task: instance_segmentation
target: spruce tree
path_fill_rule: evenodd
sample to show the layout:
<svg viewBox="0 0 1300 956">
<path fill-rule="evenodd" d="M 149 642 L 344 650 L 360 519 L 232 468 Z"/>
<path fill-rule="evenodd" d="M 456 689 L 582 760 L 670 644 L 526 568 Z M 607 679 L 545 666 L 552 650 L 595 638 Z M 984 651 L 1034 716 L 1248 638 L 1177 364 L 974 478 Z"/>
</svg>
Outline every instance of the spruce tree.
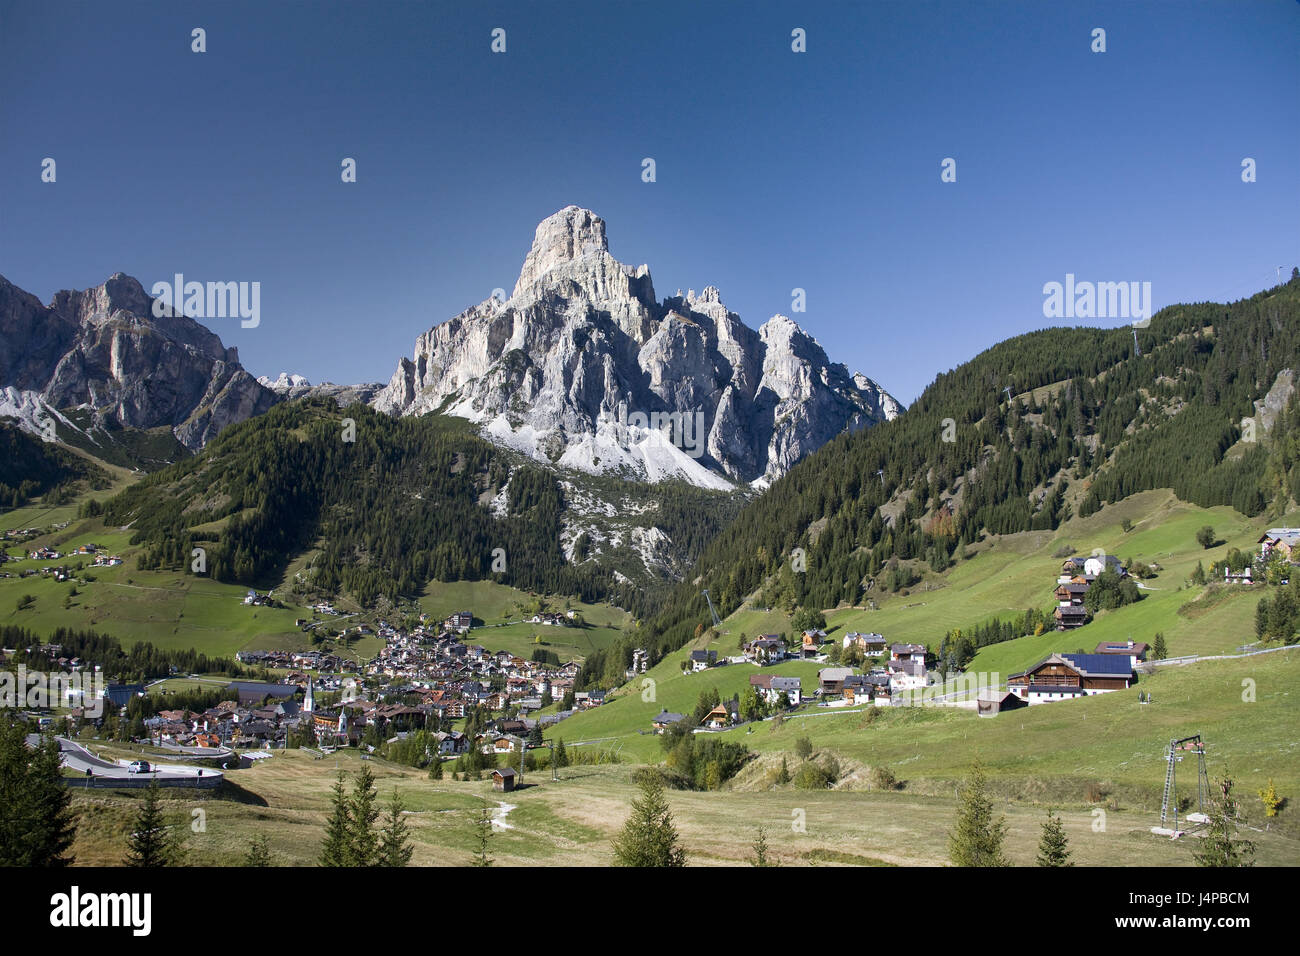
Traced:
<svg viewBox="0 0 1300 956">
<path fill-rule="evenodd" d="M 398 793 L 394 789 L 385 819 L 385 824 L 380 834 L 377 865 L 387 867 L 404 867 L 409 865 L 413 852 L 409 837 L 409 827 L 403 818 L 404 806 Z"/>
<path fill-rule="evenodd" d="M 488 804 L 484 801 L 475 824 L 475 834 L 477 845 L 473 865 L 477 867 L 490 867 L 494 861 L 488 856 L 488 847 L 492 829 L 492 824 Z"/>
<path fill-rule="evenodd" d="M 341 770 L 332 789 L 332 813 L 327 825 L 325 840 L 321 848 L 320 866 L 337 867 L 353 865 L 350 840 L 351 824 L 350 808 L 344 786 L 344 775 Z"/>
<path fill-rule="evenodd" d="M 1207 867 L 1252 867 L 1255 847 L 1253 842 L 1235 837 L 1237 810 L 1236 803 L 1231 794 L 1233 782 L 1230 776 L 1225 776 L 1219 783 L 1219 794 L 1212 798 L 1208 813 L 1209 822 L 1205 835 L 1193 851 L 1193 857 L 1197 865 Z"/>
<path fill-rule="evenodd" d="M 1005 818 L 994 819 L 992 802 L 987 794 L 985 774 L 978 759 L 973 765 L 969 776 L 960 788 L 957 821 L 949 836 L 949 855 L 954 865 L 965 867 L 1004 866 L 1009 865 L 1002 851 L 1006 830 Z"/>
<path fill-rule="evenodd" d="M 636 867 L 685 867 L 685 853 L 678 843 L 678 837 L 664 793 L 663 786 L 656 775 L 646 774 L 641 781 L 641 795 L 632 801 L 632 813 L 614 844 L 615 861 L 618 865 Z"/>
<path fill-rule="evenodd" d="M 133 830 L 128 839 L 127 852 L 124 865 L 134 867 L 165 867 L 172 863 L 174 856 L 174 847 L 168 832 L 160 802 L 160 789 L 155 779 L 146 790 L 144 801 L 137 814 Z"/>
<path fill-rule="evenodd" d="M 791 779 L 786 756 L 783 753 L 782 757 L 780 770 L 777 776 L 777 783 L 783 785 L 788 784 Z"/>
<path fill-rule="evenodd" d="M 569 760 L 563 739 L 561 738 L 557 743 L 555 751 L 555 764 L 557 768 L 561 768 L 569 766 Z"/>
<path fill-rule="evenodd" d="M 1164 660 L 1167 656 L 1167 647 L 1163 632 L 1157 632 L 1154 637 L 1154 641 L 1152 650 L 1154 659 L 1159 660 Z"/>
<path fill-rule="evenodd" d="M 42 740 L 35 750 L 26 745 L 27 727 L 8 714 L 0 718 L 0 866 L 63 867 L 73 862 L 69 850 L 75 838 L 75 814 L 71 807 L 71 793 L 63 783 L 57 743 L 50 738 Z"/>
<path fill-rule="evenodd" d="M 350 866 L 372 866 L 377 864 L 379 849 L 379 837 L 376 826 L 381 813 L 373 775 L 368 765 L 363 764 L 355 776 L 354 787 L 349 814 L 349 841 L 351 853 Z"/>
<path fill-rule="evenodd" d="M 1074 865 L 1070 859 L 1071 853 L 1061 819 L 1050 807 L 1047 811 L 1047 819 L 1043 824 L 1036 865 L 1043 867 L 1061 867 Z"/>
<path fill-rule="evenodd" d="M 272 865 L 269 848 L 269 839 L 264 835 L 257 835 L 251 840 L 244 862 L 245 867 L 268 867 Z"/>
</svg>

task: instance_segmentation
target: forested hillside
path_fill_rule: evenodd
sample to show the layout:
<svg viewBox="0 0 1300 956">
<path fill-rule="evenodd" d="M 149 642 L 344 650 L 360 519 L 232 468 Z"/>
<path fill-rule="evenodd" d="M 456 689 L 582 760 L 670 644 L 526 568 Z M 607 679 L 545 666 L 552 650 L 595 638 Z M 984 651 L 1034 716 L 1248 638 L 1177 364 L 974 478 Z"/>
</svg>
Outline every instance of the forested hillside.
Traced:
<svg viewBox="0 0 1300 956">
<path fill-rule="evenodd" d="M 1229 305 L 1208 303 L 1165 308 L 1137 333 L 1138 355 L 1132 329 L 1053 328 L 1008 339 L 937 379 L 909 409 L 893 422 L 836 439 L 791 470 L 736 519 L 704 552 L 694 580 L 677 589 L 667 607 L 636 640 L 661 654 L 685 643 L 710 616 L 700 591 L 708 587 L 721 615 L 729 613 L 765 584 L 778 579 L 799 606 L 820 609 L 861 601 L 865 582 L 886 569 L 922 561 L 941 572 L 983 534 L 1055 528 L 1077 508 L 1082 515 L 1138 491 L 1163 487 L 1198 505 L 1228 504 L 1250 516 L 1295 493 L 1298 453 L 1286 432 L 1295 419 L 1294 405 L 1266 435 L 1261 425 L 1243 439 L 1243 423 L 1283 370 L 1300 362 L 1300 276 L 1290 282 Z M 794 549 L 804 549 L 806 572 L 790 572 Z M 589 660 L 589 674 L 605 673 L 605 660 Z M 630 655 L 632 640 L 607 652 Z"/>
<path fill-rule="evenodd" d="M 511 454 L 475 436 L 467 422 L 438 415 L 395 419 L 358 404 L 342 411 L 330 400 L 306 399 L 277 406 L 261 417 L 228 428 L 198 455 L 147 477 L 104 504 L 102 515 L 109 524 L 132 527 L 135 543 L 146 545 L 139 567 L 192 570 L 192 549 L 205 548 L 206 572 L 219 581 L 266 585 L 300 552 L 319 547 L 307 571 L 311 586 L 323 592 L 345 592 L 367 607 L 382 596 L 391 600 L 416 595 L 429 580 L 494 580 L 520 588 L 612 602 L 645 614 L 656 595 L 620 578 L 600 561 L 567 562 L 559 544 L 564 497 L 554 474 L 539 464 L 518 464 Z M 727 509 L 708 506 L 718 495 L 676 483 L 644 488 L 659 527 L 681 544 L 691 562 L 727 518 Z M 344 419 L 355 421 L 354 441 L 345 440 Z M 504 488 L 504 508 L 491 506 Z"/>
<path fill-rule="evenodd" d="M 60 497 L 59 488 L 71 494 L 73 484 L 81 480 L 106 481 L 107 477 L 101 469 L 52 442 L 46 442 L 11 425 L 0 423 L 0 511 L 16 508 L 33 498 L 55 492 L 54 498 Z"/>
</svg>

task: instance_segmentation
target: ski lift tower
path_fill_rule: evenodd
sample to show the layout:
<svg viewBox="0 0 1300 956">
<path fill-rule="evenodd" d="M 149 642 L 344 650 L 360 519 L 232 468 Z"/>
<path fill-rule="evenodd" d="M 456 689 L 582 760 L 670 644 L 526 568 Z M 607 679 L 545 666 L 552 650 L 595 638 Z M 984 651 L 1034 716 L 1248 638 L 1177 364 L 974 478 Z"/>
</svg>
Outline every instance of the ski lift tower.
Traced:
<svg viewBox="0 0 1300 956">
<path fill-rule="evenodd" d="M 712 603 L 709 595 L 709 591 L 706 589 L 701 592 L 705 597 L 712 617 L 713 627 L 720 629 L 721 622 Z"/>
<path fill-rule="evenodd" d="M 1188 813 L 1185 819 L 1188 823 L 1203 824 L 1209 821 L 1206 812 L 1209 799 L 1209 786 L 1204 753 L 1204 743 L 1199 734 L 1184 738 L 1170 740 L 1167 755 L 1167 768 L 1162 803 L 1160 827 L 1152 827 L 1152 832 L 1176 838 L 1183 834 L 1178 828 L 1178 805 L 1176 791 L 1176 764 L 1182 760 L 1185 753 L 1196 753 L 1198 763 L 1197 780 L 1197 811 Z"/>
</svg>

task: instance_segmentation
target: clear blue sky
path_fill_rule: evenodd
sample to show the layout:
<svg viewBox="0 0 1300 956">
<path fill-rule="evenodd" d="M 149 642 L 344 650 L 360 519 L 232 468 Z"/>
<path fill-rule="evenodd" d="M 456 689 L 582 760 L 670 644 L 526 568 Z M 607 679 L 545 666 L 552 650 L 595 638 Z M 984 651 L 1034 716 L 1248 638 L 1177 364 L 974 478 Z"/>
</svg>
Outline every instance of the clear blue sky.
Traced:
<svg viewBox="0 0 1300 956">
<path fill-rule="evenodd" d="M 515 281 L 537 221 L 573 202 L 605 217 L 614 256 L 650 266 L 658 295 L 712 284 L 751 327 L 790 307 L 791 288 L 807 289 L 808 311 L 794 316 L 839 360 L 910 402 L 935 376 L 1004 337 L 1044 326 L 1042 284 L 1065 278 L 1151 281 L 1155 305 L 1249 295 L 1300 260 L 1300 2 L 787 4 L 763 2 L 264 3 L 0 2 L 0 274 L 47 301 L 57 289 L 91 287 L 120 270 L 150 285 L 179 271 L 191 279 L 262 282 L 261 327 L 241 330 L 236 319 L 208 322 L 254 374 L 301 372 L 313 381 L 386 381 L 419 333 Z M 359 183 L 340 183 L 342 157 L 356 157 Z M 190 53 L 190 29 L 206 28 L 208 53 Z M 492 28 L 507 29 L 507 53 L 489 52 Z M 42 158 L 57 159 L 57 184 L 40 182 Z M 940 183 L 942 158 L 957 159 L 957 183 Z M 790 52 L 792 28 L 806 29 L 808 53 Z M 1090 52 L 1092 28 L 1107 30 L 1107 53 Z M 1242 158 L 1257 160 L 1258 182 L 1241 183 Z M 658 182 L 640 181 L 644 156 L 656 158 Z"/>
</svg>

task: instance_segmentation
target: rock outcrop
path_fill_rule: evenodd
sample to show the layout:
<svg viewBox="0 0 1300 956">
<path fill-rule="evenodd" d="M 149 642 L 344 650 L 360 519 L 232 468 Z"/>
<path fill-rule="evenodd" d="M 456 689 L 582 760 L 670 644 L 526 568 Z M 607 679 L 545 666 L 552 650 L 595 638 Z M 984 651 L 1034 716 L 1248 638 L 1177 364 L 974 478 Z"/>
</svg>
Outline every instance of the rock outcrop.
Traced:
<svg viewBox="0 0 1300 956">
<path fill-rule="evenodd" d="M 592 471 L 612 471 L 652 480 L 678 476 L 699 484 L 726 487 L 732 482 L 767 483 L 840 432 L 892 419 L 902 407 L 875 382 L 830 362 L 821 346 L 788 317 L 776 315 L 755 332 L 725 307 L 715 287 L 657 301 L 648 267 L 623 265 L 609 254 L 604 220 L 588 210 L 569 205 L 540 224 L 509 300 L 487 299 L 418 337 L 412 358 L 401 360 L 389 384 L 374 397 L 374 407 L 394 415 L 420 414 L 437 409 L 479 422 L 488 436 L 535 456 Z"/>
<path fill-rule="evenodd" d="M 24 401 L 51 409 L 90 408 L 98 421 L 111 420 L 129 428 L 168 426 L 191 451 L 200 447 L 224 427 L 268 410 L 276 401 L 275 394 L 258 383 L 240 366 L 236 348 L 225 348 L 217 335 L 184 315 L 153 316 L 153 301 L 136 279 L 118 273 L 94 289 L 58 292 L 48 306 L 0 277 L 0 384 L 11 397 L 6 404 L 18 406 Z"/>
</svg>

